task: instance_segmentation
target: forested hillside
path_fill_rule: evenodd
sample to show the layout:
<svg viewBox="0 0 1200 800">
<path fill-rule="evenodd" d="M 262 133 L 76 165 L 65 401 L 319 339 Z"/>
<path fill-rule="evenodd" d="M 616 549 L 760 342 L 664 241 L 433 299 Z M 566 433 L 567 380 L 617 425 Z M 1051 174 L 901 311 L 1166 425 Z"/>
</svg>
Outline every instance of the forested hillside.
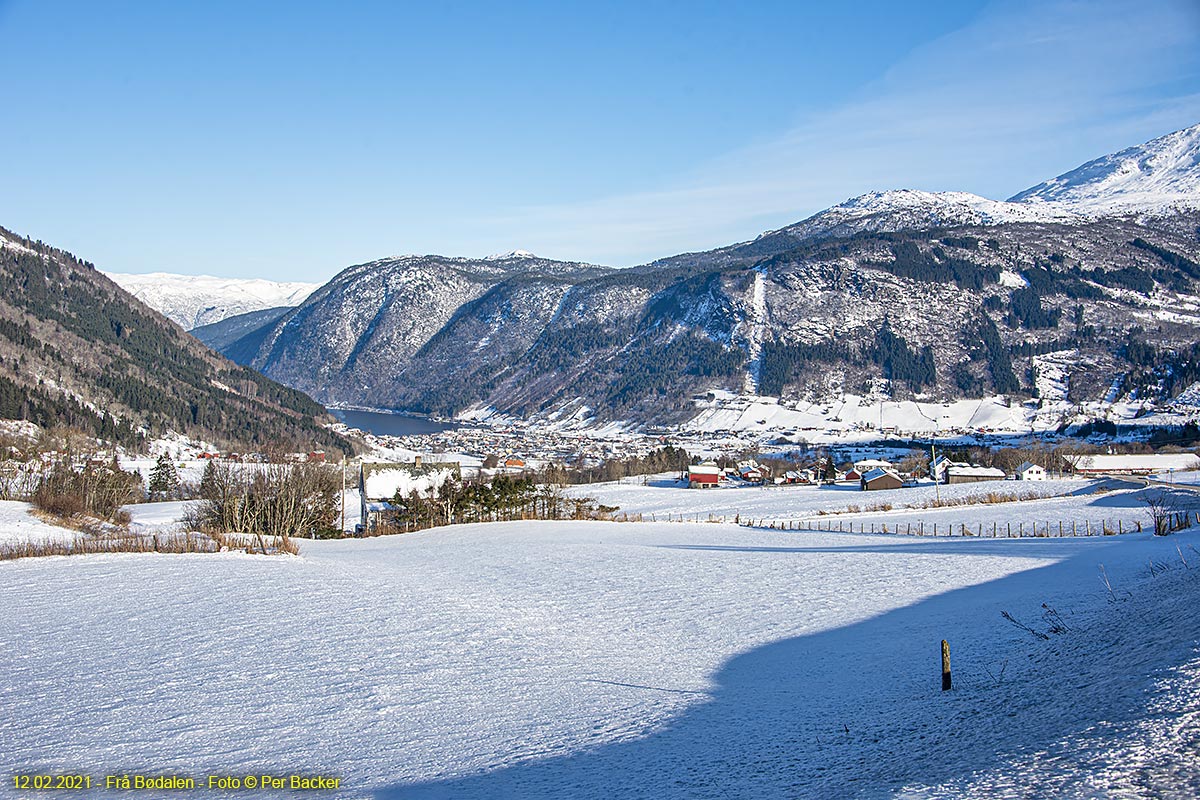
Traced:
<svg viewBox="0 0 1200 800">
<path fill-rule="evenodd" d="M 5 290 L 0 298 L 0 418 L 28 420 L 43 426 L 68 425 L 134 448 L 146 439 L 172 430 L 230 446 L 249 447 L 277 446 L 349 448 L 349 443 L 318 424 L 326 409 L 301 392 L 281 385 L 213 353 L 163 317 L 141 304 L 87 263 L 66 252 L 0 229 L 0 272 Z"/>
</svg>

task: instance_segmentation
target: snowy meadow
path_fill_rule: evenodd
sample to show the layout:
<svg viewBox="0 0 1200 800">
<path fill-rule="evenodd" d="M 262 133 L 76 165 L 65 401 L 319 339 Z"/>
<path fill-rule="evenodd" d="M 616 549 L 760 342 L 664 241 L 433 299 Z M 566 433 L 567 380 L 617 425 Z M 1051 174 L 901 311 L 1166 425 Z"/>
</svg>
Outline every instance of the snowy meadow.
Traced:
<svg viewBox="0 0 1200 800">
<path fill-rule="evenodd" d="M 1197 533 L 1025 539 L 949 538 L 770 530 L 701 522 L 520 522 L 450 527 L 378 539 L 302 542 L 300 556 L 112 554 L 0 562 L 0 630 L 9 647 L 0 652 L 0 735 L 8 773 L 121 772 L 191 776 L 299 773 L 339 776 L 341 786 L 323 796 L 354 798 L 515 797 L 740 797 L 1193 796 L 1199 789 L 1200 624 L 1193 613 L 1200 583 Z M 1091 503 L 1119 498 L 1129 514 L 1143 513 L 1131 491 L 1011 503 L 1009 508 L 1058 504 L 1060 513 L 1086 513 Z M 711 503 L 784 493 L 672 490 L 679 503 Z M 658 486 L 612 486 L 630 508 L 650 501 Z M 951 643 L 955 686 L 940 692 L 940 640 Z"/>
</svg>

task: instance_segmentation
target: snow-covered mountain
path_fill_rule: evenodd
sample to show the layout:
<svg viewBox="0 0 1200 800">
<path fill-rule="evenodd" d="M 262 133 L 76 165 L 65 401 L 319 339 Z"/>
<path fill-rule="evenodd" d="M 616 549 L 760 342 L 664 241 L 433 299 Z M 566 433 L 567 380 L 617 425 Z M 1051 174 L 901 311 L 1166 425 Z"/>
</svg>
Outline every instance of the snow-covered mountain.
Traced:
<svg viewBox="0 0 1200 800">
<path fill-rule="evenodd" d="M 791 225 L 762 233 L 753 240 L 700 254 L 689 254 L 661 260 L 657 264 L 676 264 L 700 255 L 717 259 L 750 255 L 767 255 L 791 245 L 814 239 L 847 237 L 862 233 L 881 233 L 962 226 L 989 226 L 1020 223 L 1077 223 L 1100 217 L 1140 212 L 1157 214 L 1200 208 L 1200 124 L 1094 160 L 1056 178 L 1026 190 L 1003 202 L 966 192 L 899 189 L 871 192 L 852 198 Z"/>
<path fill-rule="evenodd" d="M 908 189 L 866 193 L 848 200 L 788 227 L 762 234 L 760 238 L 783 232 L 797 239 L 842 236 L 863 232 L 875 232 L 969 225 L 993 225 L 1027 222 L 1080 222 L 1079 215 L 1063 207 L 996 201 L 966 192 L 932 192 Z"/>
<path fill-rule="evenodd" d="M 1200 208 L 1200 125 L 1196 125 L 1097 159 L 1009 198 L 1011 204 L 1020 204 L 1045 210 L 1057 208 L 1095 216 L 1137 212 L 1160 212 L 1174 208 Z"/>
<path fill-rule="evenodd" d="M 660 423 L 682 421 L 696 413 L 690 398 L 713 390 L 778 396 L 820 403 L 845 393 L 923 396 L 935 400 L 1038 392 L 1060 362 L 1062 403 L 1086 400 L 1114 388 L 1143 396 L 1175 396 L 1199 373 L 1189 349 L 1200 331 L 1200 203 L 1149 204 L 1151 183 L 1161 189 L 1153 197 L 1198 200 L 1193 153 L 1199 126 L 1092 163 L 1140 163 L 1142 179 L 1122 182 L 1127 201 L 1136 186 L 1150 214 L 1097 214 L 1097 196 L 1116 196 L 1112 181 L 1097 177 L 1087 205 L 1082 188 L 1075 195 L 1079 208 L 1064 200 L 995 201 L 968 193 L 897 190 L 866 194 L 753 240 L 705 252 L 683 254 L 626 270 L 544 260 L 521 251 L 479 259 L 408 255 L 347 268 L 298 307 L 220 347 L 224 353 L 325 402 L 454 414 L 493 410 L 514 416 Z M 1154 358 L 1129 342 L 1136 338 L 1154 349 Z"/>
<path fill-rule="evenodd" d="M 229 317 L 269 308 L 298 306 L 321 284 L 298 282 L 276 282 L 263 279 L 245 279 L 182 275 L 158 272 L 145 274 L 106 273 L 104 274 L 135 297 L 174 321 L 186 330 L 220 321 Z"/>
</svg>

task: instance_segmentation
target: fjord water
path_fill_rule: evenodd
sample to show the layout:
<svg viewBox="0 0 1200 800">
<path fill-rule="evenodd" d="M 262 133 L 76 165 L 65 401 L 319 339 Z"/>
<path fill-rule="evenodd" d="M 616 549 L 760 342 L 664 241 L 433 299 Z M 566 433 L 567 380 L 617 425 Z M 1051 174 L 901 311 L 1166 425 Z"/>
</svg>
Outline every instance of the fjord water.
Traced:
<svg viewBox="0 0 1200 800">
<path fill-rule="evenodd" d="M 435 433 L 460 427 L 459 423 L 435 421 L 427 418 L 398 413 L 377 412 L 335 409 L 330 409 L 330 413 L 347 425 L 378 435 L 403 436 Z"/>
</svg>

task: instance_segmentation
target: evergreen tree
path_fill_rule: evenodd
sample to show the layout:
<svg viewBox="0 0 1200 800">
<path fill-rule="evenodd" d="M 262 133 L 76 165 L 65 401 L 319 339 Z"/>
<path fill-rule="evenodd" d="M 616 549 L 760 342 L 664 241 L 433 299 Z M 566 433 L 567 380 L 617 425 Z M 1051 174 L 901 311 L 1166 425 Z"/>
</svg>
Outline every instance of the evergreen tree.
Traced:
<svg viewBox="0 0 1200 800">
<path fill-rule="evenodd" d="M 220 495 L 217 465 L 215 461 L 211 459 L 206 463 L 201 479 L 199 487 L 199 494 L 202 499 L 209 500 L 214 500 Z"/>
<path fill-rule="evenodd" d="M 155 466 L 150 474 L 149 485 L 150 501 L 179 498 L 180 493 L 180 479 L 174 463 L 167 454 L 163 453 L 158 459 Z"/>
</svg>

